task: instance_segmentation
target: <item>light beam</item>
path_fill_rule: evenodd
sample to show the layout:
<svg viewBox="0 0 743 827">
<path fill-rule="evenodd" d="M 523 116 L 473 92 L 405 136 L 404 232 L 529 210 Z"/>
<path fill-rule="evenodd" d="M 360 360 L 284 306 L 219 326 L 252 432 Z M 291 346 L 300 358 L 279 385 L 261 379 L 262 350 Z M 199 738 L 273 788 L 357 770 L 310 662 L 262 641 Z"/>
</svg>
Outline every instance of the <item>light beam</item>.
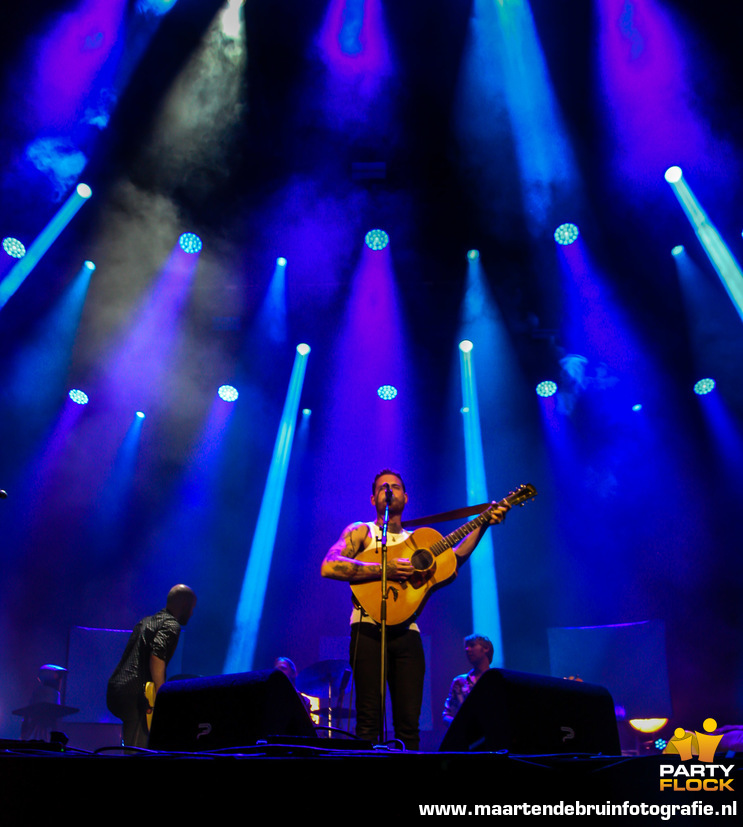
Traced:
<svg viewBox="0 0 743 827">
<path fill-rule="evenodd" d="M 85 202 L 91 197 L 92 193 L 89 186 L 80 183 L 64 204 L 26 251 L 25 255 L 19 259 L 0 283 L 0 310 L 19 288 L 33 269 Z"/>
<path fill-rule="evenodd" d="M 302 390 L 310 348 L 303 343 L 297 347 L 294 363 L 272 457 L 237 608 L 230 646 L 224 666 L 224 673 L 248 671 L 252 669 L 275 541 Z"/>
<path fill-rule="evenodd" d="M 705 211 L 687 183 L 682 171 L 679 167 L 670 167 L 665 174 L 665 178 L 673 190 L 704 249 L 710 261 L 715 269 L 738 313 L 743 321 L 743 273 L 739 264 L 723 240 L 719 232 L 709 219 Z"/>
</svg>

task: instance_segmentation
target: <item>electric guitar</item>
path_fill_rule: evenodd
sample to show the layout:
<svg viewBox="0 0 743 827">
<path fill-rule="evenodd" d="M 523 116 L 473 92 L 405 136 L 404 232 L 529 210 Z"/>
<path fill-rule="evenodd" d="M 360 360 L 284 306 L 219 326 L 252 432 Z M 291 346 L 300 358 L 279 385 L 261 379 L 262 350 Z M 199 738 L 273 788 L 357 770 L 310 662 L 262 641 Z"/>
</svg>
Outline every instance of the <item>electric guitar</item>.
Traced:
<svg viewBox="0 0 743 827">
<path fill-rule="evenodd" d="M 145 696 L 148 703 L 148 709 L 146 713 L 146 720 L 148 731 L 150 730 L 155 701 L 156 692 L 155 687 L 155 683 L 151 681 L 148 681 L 145 686 Z"/>
<path fill-rule="evenodd" d="M 406 582 L 388 581 L 387 612 L 387 624 L 392 625 L 403 623 L 421 611 L 426 600 L 434 590 L 453 581 L 457 574 L 457 557 L 452 547 L 473 531 L 487 522 L 491 511 L 506 505 L 523 505 L 537 495 L 536 489 L 531 485 L 522 485 L 502 500 L 492 505 L 476 517 L 445 537 L 432 528 L 425 527 L 415 530 L 405 541 L 388 547 L 388 559 L 409 558 L 414 570 L 412 575 Z M 382 599 L 379 580 L 364 583 L 352 584 L 351 588 L 356 601 L 373 620 L 381 622 Z M 364 562 L 380 563 L 381 551 L 373 544 L 354 558 Z"/>
</svg>

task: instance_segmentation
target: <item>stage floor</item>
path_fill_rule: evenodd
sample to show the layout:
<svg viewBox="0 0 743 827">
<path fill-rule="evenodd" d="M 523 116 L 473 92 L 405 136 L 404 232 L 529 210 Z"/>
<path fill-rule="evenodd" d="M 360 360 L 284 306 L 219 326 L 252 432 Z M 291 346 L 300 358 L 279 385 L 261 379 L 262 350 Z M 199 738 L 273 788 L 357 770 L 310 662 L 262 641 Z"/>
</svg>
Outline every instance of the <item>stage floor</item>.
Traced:
<svg viewBox="0 0 743 827">
<path fill-rule="evenodd" d="M 124 801 L 131 793 L 164 813 L 187 812 L 192 805 L 194 818 L 221 813 L 226 803 L 239 802 L 242 814 L 265 814 L 267 807 L 290 818 L 334 812 L 338 806 L 359 817 L 450 815 L 547 816 L 556 817 L 609 816 L 624 822 L 671 823 L 681 819 L 685 825 L 741 816 L 740 792 L 743 788 L 743 755 L 716 756 L 716 786 L 710 782 L 710 766 L 695 761 L 685 767 L 677 756 L 516 755 L 505 753 L 410 753 L 380 748 L 372 750 L 329 748 L 327 739 L 310 739 L 300 744 L 277 743 L 209 753 L 180 753 L 110 750 L 100 752 L 33 750 L 22 742 L 4 742 L 0 766 L 5 789 L 43 807 L 53 801 L 78 800 L 82 803 L 97 801 Z"/>
</svg>

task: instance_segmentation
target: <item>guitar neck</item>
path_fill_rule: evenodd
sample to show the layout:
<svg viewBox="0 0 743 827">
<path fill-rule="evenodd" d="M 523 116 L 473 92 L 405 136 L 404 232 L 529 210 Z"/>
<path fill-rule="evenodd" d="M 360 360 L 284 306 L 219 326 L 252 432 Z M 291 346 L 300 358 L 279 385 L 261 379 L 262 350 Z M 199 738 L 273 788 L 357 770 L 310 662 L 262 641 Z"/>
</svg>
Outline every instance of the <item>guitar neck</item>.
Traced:
<svg viewBox="0 0 743 827">
<path fill-rule="evenodd" d="M 494 506 L 491 507 L 456 530 L 432 545 L 429 550 L 434 556 L 437 556 L 446 550 L 453 547 L 457 543 L 476 529 L 488 521 L 489 513 Z"/>
<path fill-rule="evenodd" d="M 501 506 L 523 504 L 526 500 L 535 498 L 537 492 L 533 486 L 529 485 L 522 485 L 516 490 L 512 492 L 501 501 L 492 505 L 476 517 L 445 537 L 433 544 L 428 550 L 435 556 L 452 547 L 466 536 L 489 520 L 489 515 L 492 510 Z"/>
</svg>

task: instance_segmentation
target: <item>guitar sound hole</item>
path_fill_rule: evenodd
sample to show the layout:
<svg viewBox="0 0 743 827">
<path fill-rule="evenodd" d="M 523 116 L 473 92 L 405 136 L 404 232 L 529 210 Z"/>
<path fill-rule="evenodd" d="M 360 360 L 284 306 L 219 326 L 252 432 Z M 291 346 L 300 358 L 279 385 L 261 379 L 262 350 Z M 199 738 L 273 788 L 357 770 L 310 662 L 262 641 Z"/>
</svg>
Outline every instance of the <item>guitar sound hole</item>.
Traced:
<svg viewBox="0 0 743 827">
<path fill-rule="evenodd" d="M 427 549 L 418 549 L 411 558 L 411 563 L 416 571 L 424 571 L 430 568 L 434 561 L 434 555 Z"/>
</svg>

